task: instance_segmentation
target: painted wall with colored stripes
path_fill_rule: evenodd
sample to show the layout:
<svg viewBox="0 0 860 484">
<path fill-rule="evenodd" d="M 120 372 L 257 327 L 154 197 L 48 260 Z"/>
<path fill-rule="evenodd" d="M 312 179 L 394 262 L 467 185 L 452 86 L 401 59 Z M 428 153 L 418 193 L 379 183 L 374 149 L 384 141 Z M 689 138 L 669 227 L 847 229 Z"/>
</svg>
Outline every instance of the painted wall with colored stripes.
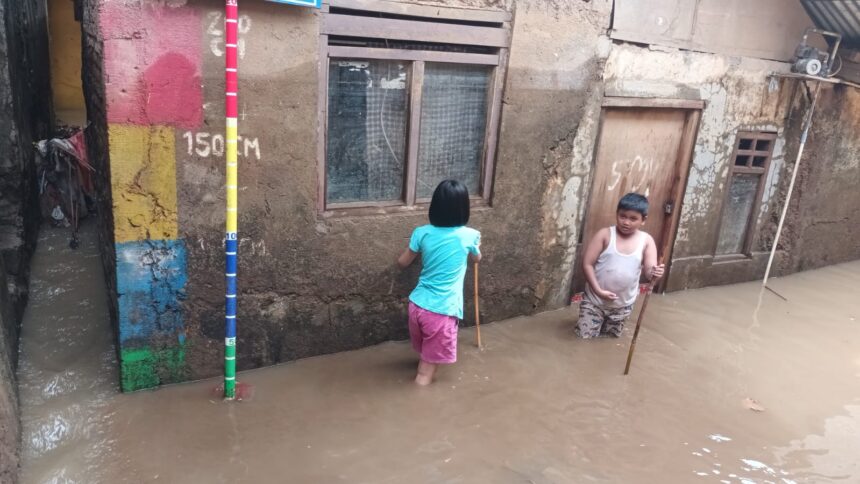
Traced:
<svg viewBox="0 0 860 484">
<path fill-rule="evenodd" d="M 187 281 L 186 243 L 179 231 L 176 173 L 176 139 L 184 130 L 198 128 L 203 122 L 203 102 L 201 80 L 201 64 L 204 46 L 201 31 L 203 16 L 199 10 L 181 7 L 175 8 L 160 2 L 140 2 L 107 1 L 102 4 L 99 18 L 104 45 L 104 69 L 115 245 L 118 336 L 122 390 L 131 391 L 186 379 L 185 362 L 186 332 L 182 305 Z"/>
</svg>

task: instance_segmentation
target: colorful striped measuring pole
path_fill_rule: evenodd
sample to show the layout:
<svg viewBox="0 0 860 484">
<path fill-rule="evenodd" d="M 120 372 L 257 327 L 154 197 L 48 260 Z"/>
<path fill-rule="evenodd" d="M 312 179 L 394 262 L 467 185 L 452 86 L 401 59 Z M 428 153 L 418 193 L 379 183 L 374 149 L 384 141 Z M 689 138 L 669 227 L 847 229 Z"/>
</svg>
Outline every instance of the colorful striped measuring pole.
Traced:
<svg viewBox="0 0 860 484">
<path fill-rule="evenodd" d="M 226 34 L 226 90 L 225 95 L 226 129 L 225 137 L 226 153 L 226 221 L 225 250 L 226 259 L 225 352 L 224 398 L 230 400 L 236 397 L 236 326 L 237 304 L 237 252 L 238 248 L 237 225 L 237 191 L 238 179 L 237 175 L 238 161 L 237 151 L 238 129 L 238 9 L 238 0 L 226 0 L 225 30 Z"/>
</svg>

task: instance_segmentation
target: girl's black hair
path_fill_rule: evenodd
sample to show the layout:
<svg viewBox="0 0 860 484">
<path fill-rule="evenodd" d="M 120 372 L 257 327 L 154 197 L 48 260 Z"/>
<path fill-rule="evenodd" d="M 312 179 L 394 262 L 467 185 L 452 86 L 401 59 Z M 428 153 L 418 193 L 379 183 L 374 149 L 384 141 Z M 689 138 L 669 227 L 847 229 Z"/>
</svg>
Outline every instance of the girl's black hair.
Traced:
<svg viewBox="0 0 860 484">
<path fill-rule="evenodd" d="M 629 210 L 637 212 L 641 214 L 643 218 L 648 216 L 649 203 L 646 197 L 640 194 L 631 192 L 623 196 L 618 203 L 617 211 L 625 210 Z"/>
<path fill-rule="evenodd" d="M 465 185 L 456 180 L 445 180 L 438 185 L 433 194 L 429 210 L 429 219 L 431 224 L 438 227 L 457 227 L 466 225 L 470 217 L 470 201 L 468 189 Z"/>
</svg>

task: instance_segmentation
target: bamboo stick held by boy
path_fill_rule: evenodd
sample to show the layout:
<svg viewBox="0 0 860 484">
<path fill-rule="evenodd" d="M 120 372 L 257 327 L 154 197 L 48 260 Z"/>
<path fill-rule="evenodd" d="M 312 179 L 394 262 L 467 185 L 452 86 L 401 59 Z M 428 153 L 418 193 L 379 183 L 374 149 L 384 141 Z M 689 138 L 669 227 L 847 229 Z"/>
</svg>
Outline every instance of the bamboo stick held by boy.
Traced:
<svg viewBox="0 0 860 484">
<path fill-rule="evenodd" d="M 646 197 L 636 193 L 628 193 L 619 200 L 616 215 L 616 225 L 601 229 L 585 247 L 583 266 L 587 283 L 584 297 L 580 305 L 580 313 L 575 333 L 582 338 L 589 339 L 604 335 L 620 337 L 625 322 L 632 312 L 638 293 L 639 284 L 643 269 L 648 278 L 655 281 L 663 275 L 664 265 L 658 263 L 656 243 L 650 234 L 640 230 L 647 219 L 649 205 Z"/>
</svg>

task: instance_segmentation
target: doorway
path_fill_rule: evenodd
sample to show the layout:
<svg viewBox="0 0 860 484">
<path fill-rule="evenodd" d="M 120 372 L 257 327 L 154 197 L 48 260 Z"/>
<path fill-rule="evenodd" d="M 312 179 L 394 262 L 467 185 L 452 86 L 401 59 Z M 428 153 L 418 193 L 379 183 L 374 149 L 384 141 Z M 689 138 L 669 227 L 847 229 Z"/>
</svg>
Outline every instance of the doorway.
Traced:
<svg viewBox="0 0 860 484">
<path fill-rule="evenodd" d="M 603 106 L 592 183 L 572 287 L 575 294 L 585 289 L 585 280 L 581 262 L 585 244 L 603 227 L 614 225 L 617 203 L 625 193 L 636 192 L 645 195 L 650 201 L 649 215 L 643 229 L 653 237 L 658 247 L 658 257 L 662 257 L 668 269 L 655 290 L 660 290 L 667 279 L 679 215 L 703 103 L 698 101 L 627 98 L 606 98 Z"/>
</svg>

